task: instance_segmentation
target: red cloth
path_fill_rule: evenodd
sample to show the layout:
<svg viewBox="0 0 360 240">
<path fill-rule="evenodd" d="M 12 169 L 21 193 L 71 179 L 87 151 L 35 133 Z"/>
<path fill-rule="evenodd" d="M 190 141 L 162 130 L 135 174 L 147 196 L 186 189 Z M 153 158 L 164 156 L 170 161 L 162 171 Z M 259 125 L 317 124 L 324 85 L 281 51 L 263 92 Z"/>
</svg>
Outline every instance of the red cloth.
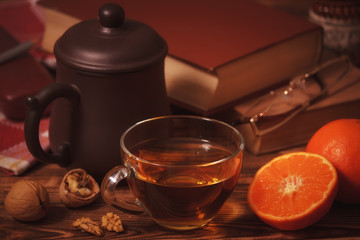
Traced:
<svg viewBox="0 0 360 240">
<path fill-rule="evenodd" d="M 0 170 L 10 175 L 19 175 L 23 173 L 37 162 L 28 150 L 25 142 L 24 133 L 24 122 L 17 122 L 11 121 L 0 114 Z M 49 144 L 48 135 L 48 131 L 49 119 L 45 118 L 41 120 L 39 130 L 39 139 L 41 144 L 44 149 L 48 148 Z"/>
</svg>

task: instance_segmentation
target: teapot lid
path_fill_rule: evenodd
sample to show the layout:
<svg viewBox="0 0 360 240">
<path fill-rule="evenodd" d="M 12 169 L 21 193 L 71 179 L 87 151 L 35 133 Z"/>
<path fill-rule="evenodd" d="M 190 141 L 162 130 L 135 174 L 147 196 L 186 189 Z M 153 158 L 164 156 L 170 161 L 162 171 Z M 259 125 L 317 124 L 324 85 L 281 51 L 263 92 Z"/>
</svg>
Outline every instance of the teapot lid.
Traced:
<svg viewBox="0 0 360 240">
<path fill-rule="evenodd" d="M 74 68 L 94 72 L 130 72 L 140 70 L 148 67 L 164 59 L 167 53 L 167 44 L 150 26 L 134 20 L 125 19 L 125 14 L 122 7 L 113 3 L 103 4 L 98 11 L 98 19 L 85 20 L 69 28 L 56 42 L 54 47 L 54 51 L 57 61 L 61 61 L 62 63 Z"/>
</svg>

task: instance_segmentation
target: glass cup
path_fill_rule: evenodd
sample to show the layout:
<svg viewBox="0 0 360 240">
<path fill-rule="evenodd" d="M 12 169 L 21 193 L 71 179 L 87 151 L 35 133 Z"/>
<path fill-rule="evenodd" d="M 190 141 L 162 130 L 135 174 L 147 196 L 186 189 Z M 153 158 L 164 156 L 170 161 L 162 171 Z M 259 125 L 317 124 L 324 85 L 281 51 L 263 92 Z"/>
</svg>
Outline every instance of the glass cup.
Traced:
<svg viewBox="0 0 360 240">
<path fill-rule="evenodd" d="M 122 134 L 120 142 L 123 164 L 112 169 L 105 177 L 102 182 L 101 191 L 104 201 L 117 208 L 138 211 L 139 206 L 146 211 L 157 224 L 168 228 L 182 230 L 194 229 L 205 225 L 215 216 L 232 192 L 238 180 L 242 165 L 244 145 L 244 140 L 239 131 L 227 124 L 217 120 L 193 116 L 178 116 L 174 115 L 154 118 L 142 121 L 132 126 Z M 123 178 L 127 180 L 129 186 L 137 200 L 133 204 L 127 203 L 115 194 L 116 187 Z"/>
</svg>

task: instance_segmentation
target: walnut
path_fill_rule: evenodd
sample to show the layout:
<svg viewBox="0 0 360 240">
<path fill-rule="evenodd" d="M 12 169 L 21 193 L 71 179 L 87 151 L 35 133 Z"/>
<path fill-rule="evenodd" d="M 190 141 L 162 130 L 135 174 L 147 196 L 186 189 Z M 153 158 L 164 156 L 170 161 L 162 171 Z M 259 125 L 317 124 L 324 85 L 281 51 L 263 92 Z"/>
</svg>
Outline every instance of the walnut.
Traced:
<svg viewBox="0 0 360 240">
<path fill-rule="evenodd" d="M 123 231 L 123 227 L 122 222 L 119 216 L 111 212 L 110 212 L 103 216 L 102 215 L 102 220 L 101 218 L 102 223 L 101 227 L 108 230 L 108 231 L 121 232 Z"/>
<path fill-rule="evenodd" d="M 49 203 L 49 196 L 44 186 L 36 182 L 32 181 L 19 181 L 13 185 L 5 199 L 4 205 L 7 212 L 11 215 L 16 219 L 22 221 L 36 221 L 42 219 L 47 214 Z"/>
<path fill-rule="evenodd" d="M 68 172 L 64 177 L 59 188 L 60 199 L 65 206 L 70 207 L 79 207 L 90 203 L 94 201 L 98 196 L 100 192 L 99 186 L 92 176 L 88 175 L 85 170 L 81 169 L 73 169 Z"/>
<path fill-rule="evenodd" d="M 82 217 L 78 219 L 72 224 L 74 227 L 92 234 L 98 236 L 102 236 L 103 234 L 103 232 L 99 224 L 93 221 L 88 217 Z"/>
</svg>

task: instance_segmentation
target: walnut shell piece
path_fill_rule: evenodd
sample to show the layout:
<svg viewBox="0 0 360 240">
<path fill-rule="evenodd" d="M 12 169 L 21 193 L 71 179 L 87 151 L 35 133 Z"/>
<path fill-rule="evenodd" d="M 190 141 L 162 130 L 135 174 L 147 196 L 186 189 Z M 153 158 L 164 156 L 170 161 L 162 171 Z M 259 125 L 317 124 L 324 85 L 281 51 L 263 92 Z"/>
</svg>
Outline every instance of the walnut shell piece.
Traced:
<svg viewBox="0 0 360 240">
<path fill-rule="evenodd" d="M 67 172 L 62 180 L 60 185 L 59 190 L 60 199 L 65 206 L 73 208 L 83 206 L 88 204 L 92 202 L 99 196 L 100 190 L 99 185 L 91 175 L 87 174 L 85 170 L 78 168 L 79 169 L 74 169 Z"/>
<path fill-rule="evenodd" d="M 39 183 L 32 181 L 19 181 L 14 184 L 7 195 L 4 204 L 6 211 L 16 219 L 22 221 L 37 221 L 45 217 L 48 211 L 49 203 L 49 196 L 47 191 L 45 187 Z"/>
</svg>

